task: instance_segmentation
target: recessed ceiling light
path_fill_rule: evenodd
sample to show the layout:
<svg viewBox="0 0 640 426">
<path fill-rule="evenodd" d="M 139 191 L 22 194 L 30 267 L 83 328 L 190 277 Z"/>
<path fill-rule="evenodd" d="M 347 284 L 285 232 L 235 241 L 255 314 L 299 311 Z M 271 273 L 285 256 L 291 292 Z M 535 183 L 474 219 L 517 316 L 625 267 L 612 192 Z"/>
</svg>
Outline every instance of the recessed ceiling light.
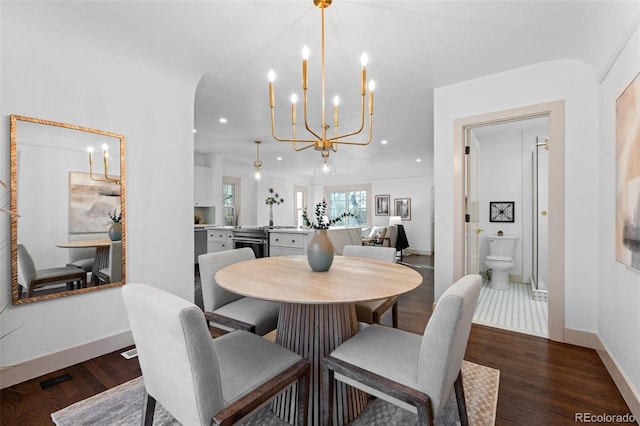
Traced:
<svg viewBox="0 0 640 426">
<path fill-rule="evenodd" d="M 416 161 L 417 162 L 421 162 L 422 161 L 421 158 L 417 158 Z"/>
<path fill-rule="evenodd" d="M 382 140 L 381 143 L 383 145 L 385 145 L 389 142 L 386 140 Z"/>
<path fill-rule="evenodd" d="M 198 132 L 197 131 L 194 127 L 193 132 L 194 134 Z"/>
<path fill-rule="evenodd" d="M 219 122 L 225 124 L 223 123 L 227 123 L 227 119 L 223 117 L 222 116 L 219 120 Z"/>
<path fill-rule="evenodd" d="M 279 161 L 281 161 L 283 158 L 284 157 L 278 156 L 277 159 Z"/>
</svg>

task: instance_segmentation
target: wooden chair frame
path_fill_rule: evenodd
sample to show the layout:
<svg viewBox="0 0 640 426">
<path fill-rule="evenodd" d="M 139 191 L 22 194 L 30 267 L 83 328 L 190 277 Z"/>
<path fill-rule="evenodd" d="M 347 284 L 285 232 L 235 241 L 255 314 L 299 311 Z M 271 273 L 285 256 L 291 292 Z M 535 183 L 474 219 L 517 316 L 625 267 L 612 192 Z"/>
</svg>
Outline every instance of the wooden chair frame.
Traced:
<svg viewBox="0 0 640 426">
<path fill-rule="evenodd" d="M 323 384 L 327 398 L 325 402 L 325 409 L 326 417 L 324 423 L 328 425 L 332 424 L 333 414 L 333 398 L 335 383 L 335 372 L 354 380 L 388 395 L 394 398 L 416 407 L 418 416 L 418 424 L 433 426 L 434 422 L 432 405 L 429 395 L 412 388 L 328 355 L 324 359 L 324 365 Z M 454 384 L 459 416 L 462 426 L 468 426 L 468 419 L 461 370 Z"/>
</svg>

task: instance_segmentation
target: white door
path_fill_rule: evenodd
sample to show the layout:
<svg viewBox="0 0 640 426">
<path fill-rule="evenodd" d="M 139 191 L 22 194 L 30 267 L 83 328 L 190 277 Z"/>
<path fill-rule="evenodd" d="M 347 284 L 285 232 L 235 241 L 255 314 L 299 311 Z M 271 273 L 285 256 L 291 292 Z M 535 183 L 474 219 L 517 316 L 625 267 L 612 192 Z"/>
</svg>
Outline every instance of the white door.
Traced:
<svg viewBox="0 0 640 426">
<path fill-rule="evenodd" d="M 479 235 L 483 230 L 479 225 L 479 204 L 478 189 L 479 185 L 478 178 L 479 153 L 477 147 L 477 143 L 473 141 L 469 134 L 466 141 L 470 141 L 466 147 L 466 192 L 465 196 L 466 228 L 466 274 L 478 274 L 480 269 L 479 258 Z"/>
</svg>

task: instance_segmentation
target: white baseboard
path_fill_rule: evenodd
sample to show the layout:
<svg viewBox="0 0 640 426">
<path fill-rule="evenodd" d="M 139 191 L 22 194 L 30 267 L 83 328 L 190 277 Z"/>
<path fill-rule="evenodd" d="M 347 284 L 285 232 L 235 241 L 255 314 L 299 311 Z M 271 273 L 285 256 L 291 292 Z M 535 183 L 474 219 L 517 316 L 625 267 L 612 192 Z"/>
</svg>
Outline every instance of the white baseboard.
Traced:
<svg viewBox="0 0 640 426">
<path fill-rule="evenodd" d="M 0 372 L 0 388 L 8 387 L 18 383 L 33 379 L 42 375 L 65 368 L 78 363 L 133 345 L 133 339 L 130 331 L 126 331 L 112 336 L 54 353 L 49 354 L 36 358 L 8 367 L 3 368 Z"/>
<path fill-rule="evenodd" d="M 564 343 L 575 345 L 592 349 L 596 349 L 597 345 L 598 338 L 595 333 L 572 329 L 564 328 Z"/>
<path fill-rule="evenodd" d="M 420 255 L 431 255 L 434 253 L 431 251 L 427 250 L 423 250 L 407 248 L 407 249 L 404 250 L 404 255 L 409 255 L 413 254 Z"/>
<path fill-rule="evenodd" d="M 596 350 L 625 401 L 629 407 L 631 412 L 637 421 L 640 417 L 640 394 L 637 389 L 635 389 L 629 378 L 621 368 L 615 359 L 610 354 L 610 353 L 602 341 L 596 336 Z"/>
</svg>

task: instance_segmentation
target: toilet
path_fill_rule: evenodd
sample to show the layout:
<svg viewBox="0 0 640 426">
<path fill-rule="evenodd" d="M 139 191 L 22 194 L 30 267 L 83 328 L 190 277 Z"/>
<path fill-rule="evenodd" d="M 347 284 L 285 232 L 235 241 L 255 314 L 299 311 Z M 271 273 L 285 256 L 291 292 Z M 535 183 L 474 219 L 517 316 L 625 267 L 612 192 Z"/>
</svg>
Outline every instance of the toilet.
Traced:
<svg viewBox="0 0 640 426">
<path fill-rule="evenodd" d="M 490 286 L 494 289 L 501 290 L 505 290 L 509 288 L 509 271 L 513 268 L 518 237 L 516 236 L 496 236 L 487 237 L 489 244 L 489 254 L 485 259 L 485 263 L 491 272 Z"/>
</svg>

